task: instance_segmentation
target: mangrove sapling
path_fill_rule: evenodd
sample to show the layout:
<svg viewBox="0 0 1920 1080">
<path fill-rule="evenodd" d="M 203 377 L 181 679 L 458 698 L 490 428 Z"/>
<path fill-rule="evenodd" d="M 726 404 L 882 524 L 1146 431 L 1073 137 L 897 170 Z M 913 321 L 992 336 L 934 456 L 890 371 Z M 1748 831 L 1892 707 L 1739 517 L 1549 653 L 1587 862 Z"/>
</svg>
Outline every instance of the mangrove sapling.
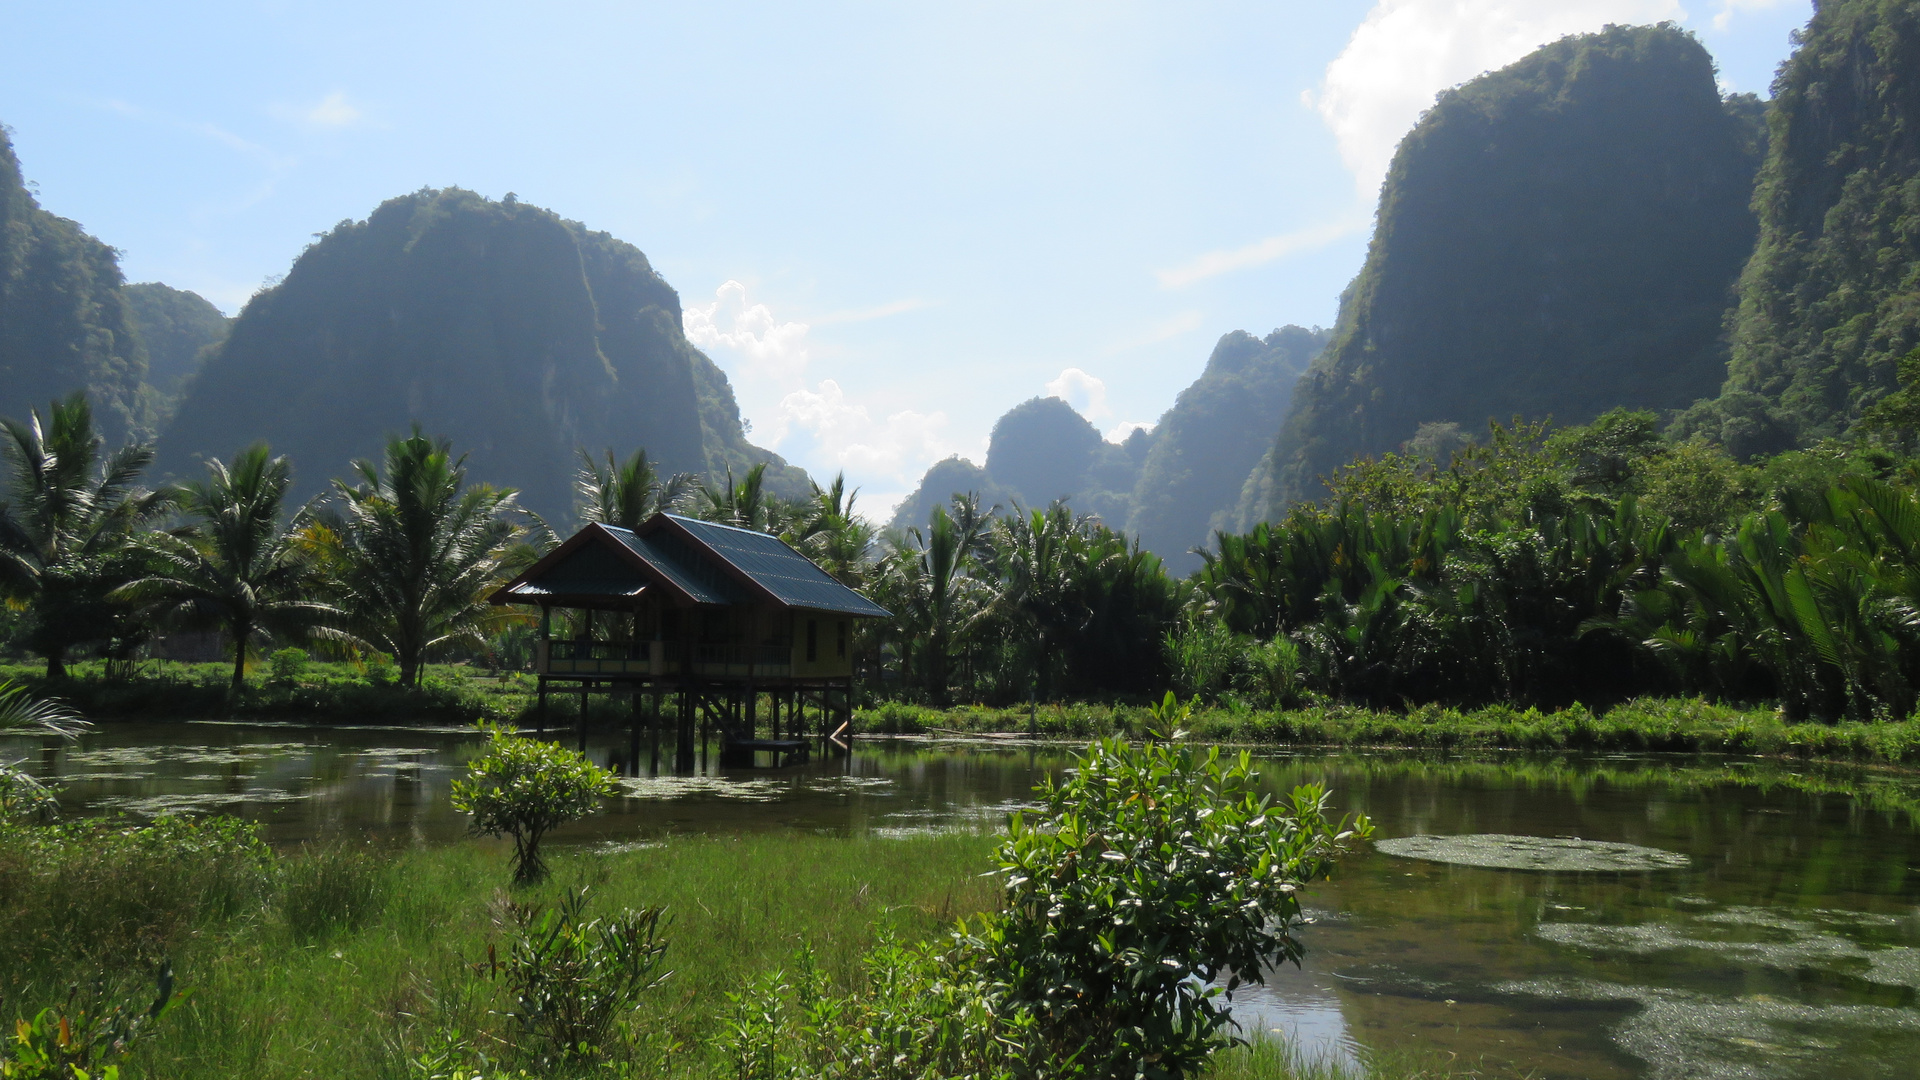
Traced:
<svg viewBox="0 0 1920 1080">
<path fill-rule="evenodd" d="M 451 803 L 458 811 L 472 815 L 472 831 L 492 836 L 510 835 L 514 843 L 514 883 L 523 885 L 544 879 L 547 869 L 540 855 L 540 844 L 550 829 L 593 813 L 614 790 L 614 776 L 580 754 L 546 741 L 519 737 L 504 728 L 493 727 L 488 752 L 469 766 L 468 776 L 451 783 Z"/>
<path fill-rule="evenodd" d="M 1248 981 L 1261 982 L 1265 963 L 1300 959 L 1298 890 L 1330 874 L 1337 854 L 1372 831 L 1365 816 L 1333 821 L 1325 790 L 1302 785 L 1276 806 L 1258 792 L 1249 754 L 1224 759 L 1217 748 L 1199 754 L 1174 730 L 1161 741 L 1135 747 L 1119 739 L 1092 743 L 1062 784 L 1049 779 L 1036 789 L 1046 802 L 1038 812 L 1014 815 L 997 856 L 1005 881 L 1006 910 L 984 917 L 972 933 L 962 930 L 964 946 L 979 951 L 985 971 L 1003 986 L 1007 1005 L 1034 1014 L 1046 1057 L 1095 1075 L 1178 1079 L 1199 1073 L 1214 1050 L 1233 1043 L 1227 1010 L 1216 1000 Z M 1168 700 L 1160 714 L 1183 717 L 1188 710 Z M 1225 987 L 1208 985 L 1224 975 Z"/>
<path fill-rule="evenodd" d="M 489 973 L 505 983 L 514 1001 L 510 1014 L 522 1036 L 539 1040 L 559 1058 L 591 1058 L 603 1055 L 617 1023 L 629 1016 L 643 994 L 665 981 L 672 972 L 658 970 L 668 946 L 659 936 L 663 908 L 628 909 L 610 918 L 585 919 L 588 889 L 570 890 L 555 908 L 505 902 L 499 920 L 513 933 L 504 958 L 490 945 Z"/>
</svg>

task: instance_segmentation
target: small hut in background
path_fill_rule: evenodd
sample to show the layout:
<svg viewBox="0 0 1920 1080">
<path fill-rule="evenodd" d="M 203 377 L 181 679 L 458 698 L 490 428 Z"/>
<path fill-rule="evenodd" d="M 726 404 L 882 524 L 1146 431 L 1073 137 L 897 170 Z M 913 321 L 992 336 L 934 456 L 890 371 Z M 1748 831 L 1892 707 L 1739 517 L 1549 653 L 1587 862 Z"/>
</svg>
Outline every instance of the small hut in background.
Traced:
<svg viewBox="0 0 1920 1080">
<path fill-rule="evenodd" d="M 642 728 L 652 731 L 656 765 L 664 696 L 675 694 L 676 768 L 692 768 L 696 732 L 703 748 L 710 733 L 720 735 L 723 763 L 751 764 L 756 751 L 772 752 L 777 760 L 805 759 L 810 734 L 828 740 L 847 733 L 852 717 L 853 621 L 889 615 L 774 535 L 660 513 L 633 530 L 591 523 L 491 596 L 492 603 L 538 606 L 540 619 L 535 662 L 543 727 L 550 691 L 578 693 L 582 746 L 589 694 L 630 696 L 633 712 L 631 760 L 637 761 Z M 770 739 L 757 738 L 761 698 L 770 703 Z M 809 708 L 819 727 L 810 732 Z"/>
</svg>

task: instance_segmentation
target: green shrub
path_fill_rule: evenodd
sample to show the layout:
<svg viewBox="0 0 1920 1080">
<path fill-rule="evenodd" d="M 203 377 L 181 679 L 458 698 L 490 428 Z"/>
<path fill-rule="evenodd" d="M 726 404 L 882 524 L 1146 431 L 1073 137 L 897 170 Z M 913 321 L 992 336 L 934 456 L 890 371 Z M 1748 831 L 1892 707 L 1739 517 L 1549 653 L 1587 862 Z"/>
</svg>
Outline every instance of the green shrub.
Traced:
<svg viewBox="0 0 1920 1080">
<path fill-rule="evenodd" d="M 1035 1074 L 1028 1066 L 1032 1019 L 1025 1014 L 998 1015 L 992 985 L 932 947 L 904 947 L 889 941 L 865 958 L 862 983 L 850 993 L 834 994 L 809 948 L 799 952 L 792 973 L 780 968 L 758 977 L 741 993 L 728 995 L 731 1005 L 722 1037 L 723 1054 L 735 1080 L 811 1080 L 816 1077 L 858 1077 L 876 1080 L 1003 1080 Z"/>
<path fill-rule="evenodd" d="M 385 654 L 377 654 L 365 662 L 365 675 L 368 682 L 375 686 L 389 686 L 397 680 L 398 669 Z"/>
<path fill-rule="evenodd" d="M 468 776 L 451 784 L 452 804 L 458 811 L 472 815 L 472 831 L 493 836 L 510 835 L 514 842 L 514 882 L 523 884 L 542 880 L 547 870 L 540 856 L 541 840 L 550 829 L 594 812 L 614 789 L 613 775 L 575 752 L 542 740 L 521 738 L 498 726 L 493 729 L 487 754 L 470 764 Z"/>
<path fill-rule="evenodd" d="M 1231 760 L 1178 743 L 1135 746 L 1112 739 L 1091 745 L 1063 783 L 1043 782 L 1044 809 L 1014 816 L 997 858 L 1006 880 L 1006 911 L 988 916 L 964 940 L 1003 991 L 1004 1005 L 1033 1015 L 1041 1052 L 1055 1064 L 1071 1060 L 1090 1076 L 1184 1077 L 1197 1073 L 1214 1050 L 1235 1041 L 1225 1032 L 1230 1018 L 1216 997 L 1262 977 L 1262 965 L 1274 959 L 1298 961 L 1303 949 L 1292 933 L 1300 918 L 1300 887 L 1327 876 L 1347 842 L 1371 833 L 1366 818 L 1330 821 L 1326 791 L 1303 785 L 1277 806 L 1256 792 L 1251 758 L 1243 752 Z M 1225 988 L 1207 985 L 1225 975 Z"/>
<path fill-rule="evenodd" d="M 537 1042 L 550 1056 L 562 1058 L 601 1057 L 616 1026 L 631 1014 L 642 994 L 664 982 L 671 972 L 658 971 L 668 945 L 658 937 L 662 908 L 627 909 L 609 919 L 584 919 L 588 889 L 570 890 L 555 908 L 509 902 L 502 907 L 501 921 L 513 934 L 503 959 L 490 945 L 492 975 L 504 982 L 513 1000 L 510 1015 L 520 1036 Z"/>
<path fill-rule="evenodd" d="M 1241 657 L 1242 644 L 1221 620 L 1189 617 L 1180 627 L 1167 633 L 1163 642 L 1163 652 L 1176 687 L 1183 696 L 1212 699 L 1225 689 Z"/>
<path fill-rule="evenodd" d="M 306 651 L 295 647 L 289 647 L 274 652 L 269 657 L 271 680 L 274 684 L 282 686 L 294 686 L 305 676 L 310 658 Z"/>
<path fill-rule="evenodd" d="M 15 1018 L 12 1038 L 0 1043 L 0 1078 L 14 1080 L 118 1080 L 119 1068 L 113 1061 L 124 1056 L 138 1038 L 176 1003 L 171 965 L 162 963 L 157 972 L 155 997 L 147 1004 L 144 992 L 135 997 L 108 989 L 104 984 L 71 987 L 65 1005 L 42 1009 L 31 1019 Z"/>
</svg>

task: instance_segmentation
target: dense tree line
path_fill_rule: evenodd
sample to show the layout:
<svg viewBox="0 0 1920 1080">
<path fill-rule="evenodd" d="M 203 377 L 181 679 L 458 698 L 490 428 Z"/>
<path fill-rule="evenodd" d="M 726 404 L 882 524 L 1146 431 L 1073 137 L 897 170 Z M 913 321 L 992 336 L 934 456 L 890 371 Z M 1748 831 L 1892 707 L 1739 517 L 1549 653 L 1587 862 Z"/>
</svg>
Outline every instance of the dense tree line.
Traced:
<svg viewBox="0 0 1920 1080">
<path fill-rule="evenodd" d="M 1616 410 L 1583 427 L 1496 423 L 1479 442 L 1439 431 L 1420 449 L 1357 462 L 1330 479 L 1331 497 L 1243 533 L 1218 533 L 1195 574 L 1177 579 L 1136 542 L 1067 506 L 990 505 L 962 492 L 914 528 L 880 530 L 859 516 L 843 479 L 794 501 L 768 493 L 762 468 L 712 479 L 662 472 L 646 453 L 579 455 L 574 519 L 632 527 L 662 509 L 775 534 L 892 610 L 856 643 L 871 690 L 937 703 L 1180 693 L 1268 708 L 1337 699 L 1390 707 L 1426 702 L 1605 703 L 1640 694 L 1685 693 L 1743 702 L 1778 701 L 1792 717 L 1906 717 L 1920 685 L 1920 466 L 1885 443 L 1836 442 L 1746 465 L 1705 440 L 1668 441 L 1653 413 Z M 379 461 L 356 461 L 325 497 L 291 505 L 291 463 L 256 444 L 186 486 L 141 487 L 151 450 L 138 443 L 107 453 L 83 396 L 3 426 L 9 485 L 0 508 L 0 581 L 11 607 L 10 643 L 45 660 L 52 679 L 83 654 L 129 662 L 160 632 L 218 627 L 233 650 L 236 690 L 249 652 L 287 641 L 390 657 L 409 686 L 428 659 L 498 650 L 520 616 L 484 603 L 491 589 L 556 542 L 553 527 L 519 506 L 517 492 L 469 480 L 463 456 L 419 432 L 389 439 Z"/>
</svg>

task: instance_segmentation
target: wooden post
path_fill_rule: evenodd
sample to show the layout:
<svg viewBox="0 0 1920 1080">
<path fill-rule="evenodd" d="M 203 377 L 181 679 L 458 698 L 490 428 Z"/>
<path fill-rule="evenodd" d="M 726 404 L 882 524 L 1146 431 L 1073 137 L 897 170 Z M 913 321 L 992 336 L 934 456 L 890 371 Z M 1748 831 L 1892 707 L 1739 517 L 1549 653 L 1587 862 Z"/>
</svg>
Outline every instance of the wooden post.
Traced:
<svg viewBox="0 0 1920 1080">
<path fill-rule="evenodd" d="M 590 686 L 589 681 L 583 679 L 580 683 L 580 708 L 578 720 L 577 741 L 577 750 L 583 754 L 586 750 L 586 736 L 588 712 L 588 697 Z"/>
<path fill-rule="evenodd" d="M 639 773 L 638 765 L 641 721 L 642 717 L 642 696 L 639 684 L 635 683 L 631 685 L 630 708 L 630 733 L 628 759 L 629 766 L 628 775 L 637 777 Z"/>
<path fill-rule="evenodd" d="M 659 771 L 660 751 L 660 731 L 662 716 L 662 693 L 655 687 L 652 696 L 650 724 L 650 775 L 657 775 Z"/>
<path fill-rule="evenodd" d="M 537 731 L 540 736 L 544 737 L 547 717 L 547 676 L 543 674 L 537 677 L 537 698 L 536 713 Z"/>
</svg>

